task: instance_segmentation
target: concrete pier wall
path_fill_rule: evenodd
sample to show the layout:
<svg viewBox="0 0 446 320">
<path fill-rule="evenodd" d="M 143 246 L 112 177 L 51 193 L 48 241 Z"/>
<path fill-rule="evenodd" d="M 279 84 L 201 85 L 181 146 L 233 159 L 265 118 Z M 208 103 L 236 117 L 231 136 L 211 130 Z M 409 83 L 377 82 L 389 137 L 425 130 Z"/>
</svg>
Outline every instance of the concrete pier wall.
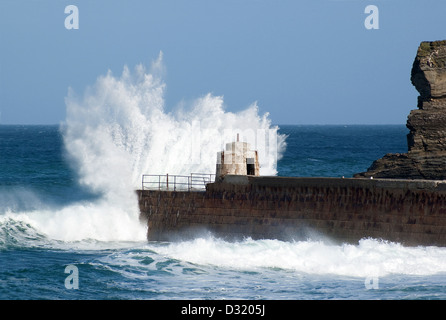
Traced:
<svg viewBox="0 0 446 320">
<path fill-rule="evenodd" d="M 201 236 L 207 232 L 226 239 L 240 239 L 246 237 L 288 240 L 327 239 L 334 241 L 355 243 L 362 238 L 370 237 L 403 243 L 405 245 L 427 245 L 446 246 L 446 185 L 443 181 L 370 179 L 307 178 L 237 176 L 226 176 L 222 182 L 208 184 L 205 192 L 190 192 L 138 190 L 141 219 L 148 223 L 148 240 L 171 240 Z"/>
</svg>

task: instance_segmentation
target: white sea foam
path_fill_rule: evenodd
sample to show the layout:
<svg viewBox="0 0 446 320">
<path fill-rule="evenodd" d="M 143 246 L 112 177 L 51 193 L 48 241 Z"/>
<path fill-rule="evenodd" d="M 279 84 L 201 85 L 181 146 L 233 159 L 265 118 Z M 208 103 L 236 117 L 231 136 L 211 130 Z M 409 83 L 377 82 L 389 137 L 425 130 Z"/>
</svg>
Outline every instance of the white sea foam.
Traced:
<svg viewBox="0 0 446 320">
<path fill-rule="evenodd" d="M 237 242 L 227 242 L 213 238 L 200 238 L 194 240 L 174 243 L 164 246 L 149 245 L 149 249 L 167 257 L 199 265 L 212 265 L 225 268 L 232 268 L 244 270 L 253 270 L 267 268 L 275 268 L 312 274 L 329 274 L 358 277 L 378 277 L 392 274 L 415 275 L 432 275 L 438 273 L 446 273 L 446 248 L 432 247 L 405 247 L 400 244 L 373 239 L 363 239 L 357 244 L 348 244 L 336 245 L 318 241 L 285 242 L 277 240 L 248 240 Z"/>
<path fill-rule="evenodd" d="M 138 220 L 139 211 L 134 190 L 139 187 L 142 173 L 163 174 L 188 174 L 192 172 L 214 172 L 217 152 L 239 132 L 260 152 L 261 175 L 276 175 L 276 165 L 285 144 L 283 136 L 277 135 L 277 129 L 271 125 L 268 115 L 258 116 L 258 107 L 254 104 L 241 112 L 233 113 L 225 111 L 223 99 L 209 94 L 199 98 L 195 102 L 179 111 L 166 112 L 164 102 L 165 85 L 158 76 L 162 70 L 161 56 L 154 64 L 151 72 L 147 72 L 139 65 L 132 74 L 127 67 L 119 78 L 109 73 L 98 78 L 96 84 L 85 92 L 84 96 L 79 98 L 71 91 L 66 99 L 67 109 L 67 118 L 64 124 L 64 140 L 67 151 L 83 185 L 101 195 L 99 199 L 54 207 L 25 190 L 23 194 L 7 193 L 0 201 L 14 204 L 0 216 L 0 244 L 8 246 L 15 243 L 28 243 L 48 245 L 48 240 L 58 247 L 94 248 L 98 246 L 97 241 L 105 241 L 114 247 L 118 241 L 144 241 L 146 229 Z M 200 238 L 195 240 L 164 244 L 147 244 L 147 254 L 157 259 L 164 257 L 202 265 L 251 270 L 261 268 L 276 268 L 312 274 L 332 274 L 363 277 L 393 274 L 428 275 L 446 271 L 446 248 L 422 247 L 407 248 L 398 244 L 372 240 L 363 240 L 357 245 L 336 245 L 320 241 L 283 242 L 276 240 L 248 240 L 236 242 L 227 242 L 213 238 Z M 32 207 L 15 206 L 31 196 L 34 200 Z M 134 261 L 124 254 L 123 259 Z"/>
<path fill-rule="evenodd" d="M 121 77 L 115 77 L 110 71 L 104 76 L 100 76 L 92 87 L 87 88 L 83 96 L 79 96 L 71 89 L 66 97 L 67 117 L 62 127 L 65 147 L 73 168 L 78 174 L 81 185 L 100 195 L 100 199 L 54 208 L 44 206 L 16 214 L 16 219 L 21 219 L 52 239 L 71 241 L 94 239 L 104 241 L 145 239 L 145 227 L 138 222 L 139 211 L 135 189 L 140 188 L 142 174 L 171 174 L 188 175 L 192 173 L 215 173 L 217 151 L 223 150 L 224 144 L 234 139 L 237 133 L 259 151 L 261 174 L 275 176 L 277 161 L 285 146 L 285 137 L 276 133 L 279 128 L 272 126 L 267 114 L 259 117 L 257 104 L 253 104 L 241 112 L 233 113 L 225 110 L 223 98 L 209 94 L 199 98 L 191 104 L 170 112 L 166 111 L 164 99 L 165 85 L 161 77 L 163 72 L 162 53 L 153 64 L 149 73 L 141 64 L 132 72 L 125 66 Z"/>
</svg>

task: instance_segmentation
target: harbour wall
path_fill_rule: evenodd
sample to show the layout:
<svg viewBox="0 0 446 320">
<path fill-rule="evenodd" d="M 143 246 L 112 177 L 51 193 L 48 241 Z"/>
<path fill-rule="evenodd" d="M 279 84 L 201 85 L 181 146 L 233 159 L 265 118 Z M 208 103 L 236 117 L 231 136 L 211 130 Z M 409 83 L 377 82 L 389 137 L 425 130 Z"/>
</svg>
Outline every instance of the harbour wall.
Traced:
<svg viewBox="0 0 446 320">
<path fill-rule="evenodd" d="M 228 175 L 222 181 L 208 184 L 205 191 L 138 190 L 140 219 L 148 224 L 147 240 L 169 241 L 202 236 L 208 233 L 228 240 L 249 237 L 256 239 L 304 240 L 308 239 L 355 243 L 361 239 L 369 237 L 402 243 L 409 246 L 420 245 L 446 246 L 446 182 L 427 180 L 407 180 L 340 178 L 312 178 L 233 176 Z"/>
</svg>

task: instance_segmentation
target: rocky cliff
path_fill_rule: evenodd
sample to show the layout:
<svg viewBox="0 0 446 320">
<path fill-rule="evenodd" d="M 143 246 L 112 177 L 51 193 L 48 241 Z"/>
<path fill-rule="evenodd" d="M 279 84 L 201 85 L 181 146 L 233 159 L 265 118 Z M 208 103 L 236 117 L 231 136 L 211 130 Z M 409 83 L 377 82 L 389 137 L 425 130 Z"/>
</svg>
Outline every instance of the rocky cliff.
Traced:
<svg viewBox="0 0 446 320">
<path fill-rule="evenodd" d="M 354 177 L 399 178 L 408 179 L 422 179 L 441 180 L 446 179 L 446 40 L 442 41 L 422 42 L 419 47 L 411 70 L 411 82 L 420 94 L 418 98 L 418 109 L 410 111 L 406 125 L 410 132 L 407 137 L 408 145 L 408 152 L 403 154 L 388 154 L 372 163 L 367 172 L 357 173 Z"/>
</svg>

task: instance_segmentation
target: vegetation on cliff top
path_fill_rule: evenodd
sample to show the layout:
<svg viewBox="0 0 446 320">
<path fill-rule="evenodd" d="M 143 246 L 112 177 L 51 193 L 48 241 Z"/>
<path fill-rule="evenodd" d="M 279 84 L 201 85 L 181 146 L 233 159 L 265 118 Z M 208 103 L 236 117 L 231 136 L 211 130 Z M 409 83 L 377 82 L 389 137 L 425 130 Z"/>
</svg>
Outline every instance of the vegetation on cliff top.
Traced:
<svg viewBox="0 0 446 320">
<path fill-rule="evenodd" d="M 421 42 L 420 46 L 419 47 L 417 55 L 421 57 L 427 56 L 428 55 L 439 47 L 446 46 L 446 40 L 443 40 L 439 41 L 432 41 L 434 42 L 427 41 Z"/>
</svg>

